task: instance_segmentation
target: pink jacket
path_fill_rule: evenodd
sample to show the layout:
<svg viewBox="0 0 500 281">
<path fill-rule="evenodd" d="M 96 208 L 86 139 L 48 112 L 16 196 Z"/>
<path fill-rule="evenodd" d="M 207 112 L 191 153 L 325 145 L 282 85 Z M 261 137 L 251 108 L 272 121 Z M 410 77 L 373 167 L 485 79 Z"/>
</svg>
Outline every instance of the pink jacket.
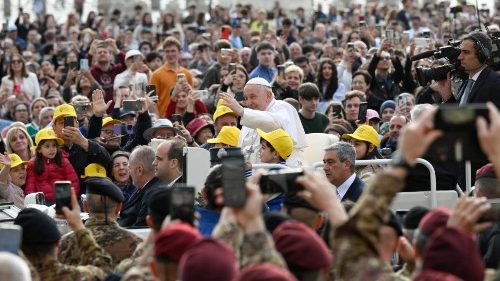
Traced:
<svg viewBox="0 0 500 281">
<path fill-rule="evenodd" d="M 24 191 L 26 195 L 35 192 L 43 192 L 47 201 L 55 202 L 54 185 L 55 181 L 67 180 L 71 181 L 76 194 L 79 194 L 80 183 L 77 175 L 72 165 L 63 153 L 62 160 L 62 166 L 60 167 L 57 165 L 54 159 L 43 158 L 44 164 L 44 170 L 42 174 L 37 174 L 35 170 L 35 156 L 28 162 L 27 169 L 27 177 Z"/>
</svg>

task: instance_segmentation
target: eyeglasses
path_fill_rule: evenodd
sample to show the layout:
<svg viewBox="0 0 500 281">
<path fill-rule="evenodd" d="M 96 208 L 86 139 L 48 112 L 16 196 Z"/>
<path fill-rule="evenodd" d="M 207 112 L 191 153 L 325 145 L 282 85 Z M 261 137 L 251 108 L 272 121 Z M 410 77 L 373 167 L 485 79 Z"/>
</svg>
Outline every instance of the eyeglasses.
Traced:
<svg viewBox="0 0 500 281">
<path fill-rule="evenodd" d="M 24 62 L 21 60 L 12 60 L 11 63 L 14 64 L 21 64 Z"/>
<path fill-rule="evenodd" d="M 380 58 L 383 60 L 391 60 L 391 56 L 384 56 Z"/>
<path fill-rule="evenodd" d="M 28 110 L 26 109 L 20 109 L 16 110 L 16 112 L 28 112 Z"/>
</svg>

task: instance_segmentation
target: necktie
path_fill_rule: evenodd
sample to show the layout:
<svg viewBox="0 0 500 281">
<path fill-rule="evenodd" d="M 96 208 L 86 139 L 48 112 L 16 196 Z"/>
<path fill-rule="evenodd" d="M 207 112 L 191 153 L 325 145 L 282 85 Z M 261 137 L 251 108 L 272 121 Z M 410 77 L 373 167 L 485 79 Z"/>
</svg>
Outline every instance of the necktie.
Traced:
<svg viewBox="0 0 500 281">
<path fill-rule="evenodd" d="M 469 79 L 466 86 L 460 101 L 460 105 L 466 104 L 468 100 L 470 93 L 475 81 L 473 79 Z"/>
</svg>

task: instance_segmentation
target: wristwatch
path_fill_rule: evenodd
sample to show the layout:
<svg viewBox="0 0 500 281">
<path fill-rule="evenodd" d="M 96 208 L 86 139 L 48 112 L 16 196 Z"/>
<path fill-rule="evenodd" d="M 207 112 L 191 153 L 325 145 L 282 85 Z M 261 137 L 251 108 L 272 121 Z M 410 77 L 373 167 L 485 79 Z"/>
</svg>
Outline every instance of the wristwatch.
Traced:
<svg viewBox="0 0 500 281">
<path fill-rule="evenodd" d="M 399 152 L 395 152 L 393 155 L 392 160 L 391 162 L 392 166 L 404 168 L 407 170 L 413 169 L 412 168 L 416 165 L 414 164 L 412 165 L 408 163 L 401 153 Z"/>
</svg>

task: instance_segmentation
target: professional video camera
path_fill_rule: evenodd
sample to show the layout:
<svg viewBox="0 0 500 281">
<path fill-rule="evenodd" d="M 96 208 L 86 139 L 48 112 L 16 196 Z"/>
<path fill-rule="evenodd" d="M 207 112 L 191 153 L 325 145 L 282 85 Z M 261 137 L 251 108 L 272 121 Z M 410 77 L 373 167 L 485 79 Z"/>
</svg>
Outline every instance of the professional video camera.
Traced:
<svg viewBox="0 0 500 281">
<path fill-rule="evenodd" d="M 495 32 L 489 34 L 492 44 L 491 62 L 491 66 L 495 71 L 499 71 L 500 69 L 500 32 Z"/>
<path fill-rule="evenodd" d="M 433 80 L 438 81 L 446 79 L 448 73 L 454 74 L 462 77 L 463 73 L 460 61 L 458 61 L 458 56 L 460 55 L 461 51 L 459 47 L 460 41 L 450 41 L 449 45 L 441 47 L 435 50 L 427 51 L 412 57 L 411 60 L 414 61 L 419 60 L 424 58 L 433 57 L 436 59 L 445 58 L 448 62 L 447 64 L 437 67 L 432 68 L 418 67 L 416 68 L 417 78 L 421 86 L 425 86 Z"/>
</svg>

